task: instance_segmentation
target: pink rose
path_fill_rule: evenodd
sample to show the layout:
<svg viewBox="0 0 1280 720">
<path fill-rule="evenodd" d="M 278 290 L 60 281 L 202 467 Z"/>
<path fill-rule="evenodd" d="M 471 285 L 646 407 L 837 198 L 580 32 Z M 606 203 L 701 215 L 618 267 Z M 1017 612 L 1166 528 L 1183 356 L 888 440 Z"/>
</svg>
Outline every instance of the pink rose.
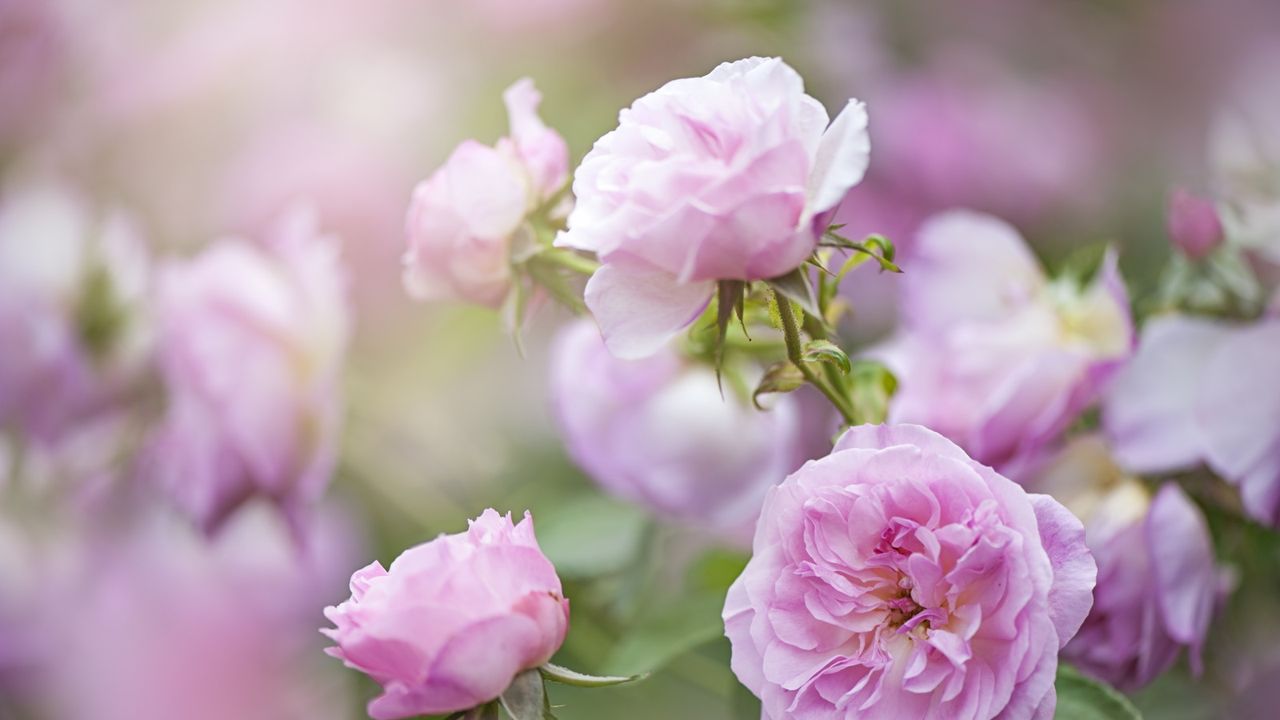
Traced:
<svg viewBox="0 0 1280 720">
<path fill-rule="evenodd" d="M 922 426 L 857 426 L 844 434 L 828 457 L 808 463 L 768 494 L 756 533 L 753 558 L 728 593 L 724 613 L 735 675 L 762 700 L 765 718 L 1052 718 L 1056 700 L 1053 688 L 1059 650 L 1071 639 L 1089 611 L 1096 570 L 1080 522 L 1050 496 L 1027 494 L 1021 487 L 971 459 L 958 446 Z"/>
<path fill-rule="evenodd" d="M 524 224 L 528 213 L 550 199 L 566 184 L 569 154 L 562 136 L 544 125 L 535 112 L 541 98 L 530 80 L 522 79 L 503 93 L 510 119 L 511 137 L 501 139 L 494 148 L 469 139 L 457 147 L 440 169 L 416 187 L 406 221 L 408 248 L 404 258 L 404 283 L 409 293 L 418 299 L 458 299 L 485 306 L 499 307 L 511 288 L 510 253 L 512 239 Z"/>
<path fill-rule="evenodd" d="M 957 210 L 934 217 L 922 228 L 909 271 L 902 276 L 903 320 L 897 336 L 874 352 L 899 376 L 900 384 L 890 410 L 890 422 L 923 423 L 955 441 L 976 459 L 1014 477 L 1030 461 L 1034 460 L 1097 396 L 1104 382 L 1131 350 L 1132 330 L 1127 297 L 1113 254 L 1108 254 L 1092 283 L 1082 286 L 1071 278 L 1049 280 L 1015 228 L 989 215 Z"/>
<path fill-rule="evenodd" d="M 79 424 L 114 407 L 144 367 L 150 349 L 141 304 L 148 292 L 150 263 L 146 248 L 130 222 L 118 213 L 109 214 L 103 222 L 94 222 L 94 209 L 69 190 L 54 186 L 19 188 L 0 201 L 0 349 L 0 425 L 20 429 L 26 440 L 51 443 L 63 438 Z"/>
<path fill-rule="evenodd" d="M 447 535 L 404 551 L 386 570 L 376 561 L 352 575 L 350 599 L 324 612 L 337 628 L 321 630 L 338 644 L 326 652 L 381 683 L 384 693 L 369 704 L 369 715 L 379 720 L 448 713 L 481 705 L 498 697 L 520 671 L 545 664 L 562 644 L 568 627 L 569 607 L 554 567 L 538 547 L 529 513 L 518 525 L 489 508 L 462 533 Z"/>
<path fill-rule="evenodd" d="M 704 77 L 673 80 L 620 113 L 618 127 L 598 140 L 577 171 L 573 187 L 577 203 L 556 245 L 595 252 L 604 264 L 587 283 L 586 302 L 601 327 L 609 350 L 621 357 L 636 358 L 653 352 L 700 314 L 711 298 L 717 279 L 760 280 L 785 274 L 807 260 L 847 191 L 862 178 L 868 161 L 867 115 L 861 102 L 851 101 L 830 126 L 824 106 L 804 92 L 801 77 L 780 59 L 751 58 L 721 65 Z"/>
<path fill-rule="evenodd" d="M 158 291 L 160 366 L 169 397 L 165 417 L 150 441 L 151 470 L 180 506 L 210 532 L 247 499 L 258 494 L 276 501 L 291 516 L 319 497 L 330 477 L 340 423 L 340 378 L 348 333 L 344 275 L 333 239 L 318 235 L 313 216 L 300 212 L 287 216 L 263 245 L 236 239 L 221 240 L 190 261 L 173 262 L 162 270 Z"/>
<path fill-rule="evenodd" d="M 719 534 L 748 542 L 766 490 L 802 463 L 801 410 L 796 397 L 783 395 L 769 412 L 760 412 L 726 386 L 722 397 L 713 368 L 683 360 L 673 347 L 641 360 L 622 360 L 608 352 L 594 323 L 584 319 L 560 332 L 552 349 L 550 389 L 558 424 L 570 455 L 581 468 L 610 493 L 645 506 L 657 514 L 707 527 Z"/>
<path fill-rule="evenodd" d="M 1148 473 L 1174 471 L 1205 462 L 1213 471 L 1239 487 L 1246 510 L 1263 524 L 1280 525 L 1280 376 L 1275 363 L 1280 354 L 1280 317 L 1270 316 L 1251 324 L 1233 323 L 1205 318 L 1168 316 L 1155 318 L 1145 325 L 1136 355 L 1118 375 L 1104 405 L 1103 423 L 1120 465 L 1131 472 Z"/>
<path fill-rule="evenodd" d="M 1140 689 L 1168 669 L 1186 647 L 1194 672 L 1200 672 L 1200 652 L 1223 587 L 1207 524 L 1200 510 L 1175 483 L 1167 483 L 1153 496 L 1139 480 L 1125 475 L 1112 461 L 1100 436 L 1085 436 L 1070 443 L 1041 473 L 1033 486 L 1058 498 L 1084 522 L 1087 544 L 1098 563 L 1098 576 L 1093 608 L 1077 635 L 1064 650 L 1064 657 L 1083 671 L 1127 691 Z"/>
</svg>

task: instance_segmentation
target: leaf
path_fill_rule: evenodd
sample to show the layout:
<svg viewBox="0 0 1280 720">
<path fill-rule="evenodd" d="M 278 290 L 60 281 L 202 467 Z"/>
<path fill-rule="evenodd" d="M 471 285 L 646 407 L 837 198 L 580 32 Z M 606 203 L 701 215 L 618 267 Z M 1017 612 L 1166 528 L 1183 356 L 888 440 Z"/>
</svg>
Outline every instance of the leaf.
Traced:
<svg viewBox="0 0 1280 720">
<path fill-rule="evenodd" d="M 550 663 L 545 663 L 540 669 L 544 678 L 559 683 L 578 687 L 591 688 L 608 687 L 637 681 L 645 679 L 648 674 L 644 673 L 626 676 L 595 676 L 582 673 Z"/>
<path fill-rule="evenodd" d="M 539 518 L 538 537 L 541 550 L 552 560 L 561 578 L 589 578 L 621 571 L 631 565 L 639 555 L 648 522 L 646 515 L 635 507 L 595 493 L 589 493 L 560 504 Z"/>
<path fill-rule="evenodd" d="M 829 230 L 825 235 L 821 245 L 828 247 L 836 247 L 854 251 L 856 254 L 848 259 L 837 275 L 840 278 L 869 258 L 877 261 L 883 271 L 898 273 L 903 272 L 894 262 L 896 250 L 892 242 L 885 237 L 877 234 L 870 235 L 861 242 L 853 241 Z"/>
<path fill-rule="evenodd" d="M 1106 684 L 1086 677 L 1070 666 L 1059 665 L 1056 683 L 1057 701 L 1056 720 L 1141 720 L 1141 713 L 1123 694 Z"/>
<path fill-rule="evenodd" d="M 764 394 L 792 392 L 805 384 L 805 378 L 801 370 L 789 361 L 781 361 L 769 367 L 752 394 L 752 402 L 759 409 L 765 409 L 759 405 L 759 397 Z"/>
<path fill-rule="evenodd" d="M 769 286 L 790 300 L 799 304 L 804 311 L 815 318 L 822 318 L 822 313 L 818 305 L 809 276 L 806 270 L 802 266 L 786 274 L 766 281 Z"/>
<path fill-rule="evenodd" d="M 558 302 L 578 314 L 586 312 L 586 307 L 579 287 L 566 276 L 556 264 L 544 257 L 539 255 L 529 259 L 524 265 L 531 279 L 538 285 L 547 290 L 550 295 Z"/>
<path fill-rule="evenodd" d="M 496 702 L 491 702 L 483 705 L 475 707 L 465 711 L 458 712 L 448 716 L 447 720 L 499 720 L 499 704 Z"/>
<path fill-rule="evenodd" d="M 499 699 L 503 708 L 513 720 L 542 720 L 546 701 L 544 682 L 541 672 L 537 668 L 524 671 L 517 675 L 510 686 L 502 694 Z"/>
<path fill-rule="evenodd" d="M 717 283 L 717 311 L 716 326 L 717 330 L 714 357 L 718 384 L 720 377 L 720 370 L 723 363 L 724 347 L 728 326 L 735 312 L 741 318 L 745 294 L 746 282 L 738 280 L 725 280 Z"/>
<path fill-rule="evenodd" d="M 818 339 L 807 342 L 804 346 L 802 356 L 804 360 L 811 362 L 823 362 L 835 366 L 844 374 L 848 374 L 852 368 L 851 362 L 847 354 L 840 348 L 829 340 Z"/>
<path fill-rule="evenodd" d="M 890 401 L 898 386 L 897 379 L 890 370 L 879 362 L 867 360 L 859 360 L 854 363 L 850 374 L 852 379 L 850 392 L 854 413 L 858 422 L 877 424 L 886 422 Z"/>
<path fill-rule="evenodd" d="M 723 593 L 707 592 L 687 596 L 656 611 L 636 622 L 617 644 L 606 666 L 610 672 L 622 675 L 656 671 L 675 658 L 700 645 L 723 635 L 724 630 L 721 616 L 724 600 Z"/>
</svg>

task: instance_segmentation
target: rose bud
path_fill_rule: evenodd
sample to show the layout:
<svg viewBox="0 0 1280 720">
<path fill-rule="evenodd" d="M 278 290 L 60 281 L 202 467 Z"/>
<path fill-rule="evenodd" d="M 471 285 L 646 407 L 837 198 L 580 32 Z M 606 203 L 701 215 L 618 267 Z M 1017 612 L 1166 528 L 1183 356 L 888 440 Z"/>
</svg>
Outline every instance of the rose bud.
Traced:
<svg viewBox="0 0 1280 720">
<path fill-rule="evenodd" d="M 369 703 L 368 712 L 376 720 L 389 720 L 425 714 L 445 714 L 480 706 L 500 696 L 519 672 L 545 664 L 564 642 L 570 610 L 554 567 L 538 547 L 529 513 L 519 524 L 489 508 L 462 533 L 443 536 L 404 551 L 386 570 L 376 561 L 351 576 L 351 599 L 324 611 L 337 628 L 321 630 L 337 643 L 326 652 L 381 683 L 384 693 Z"/>
<path fill-rule="evenodd" d="M 1195 260 L 1203 259 L 1224 241 L 1224 231 L 1215 203 L 1194 195 L 1179 187 L 1170 194 L 1167 219 L 1167 229 L 1170 238 L 1176 247 L 1189 258 Z"/>
</svg>

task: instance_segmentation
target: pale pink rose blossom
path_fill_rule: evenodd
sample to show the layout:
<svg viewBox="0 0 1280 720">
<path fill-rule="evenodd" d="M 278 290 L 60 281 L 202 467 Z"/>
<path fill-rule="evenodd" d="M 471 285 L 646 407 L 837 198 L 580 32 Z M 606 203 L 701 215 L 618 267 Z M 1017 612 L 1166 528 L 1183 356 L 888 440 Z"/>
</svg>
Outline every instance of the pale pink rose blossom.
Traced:
<svg viewBox="0 0 1280 720">
<path fill-rule="evenodd" d="M 455 299 L 495 308 L 501 305 L 511 288 L 511 248 L 514 236 L 521 230 L 529 213 L 553 198 L 567 182 L 568 150 L 562 137 L 543 123 L 536 113 L 541 97 L 527 77 L 510 86 L 503 95 L 510 121 L 510 135 L 491 147 L 469 139 L 458 146 L 440 169 L 416 187 L 406 221 L 408 248 L 404 257 L 404 285 L 413 297 L 425 300 Z"/>
<path fill-rule="evenodd" d="M 1154 495 L 1140 482 L 1116 467 L 1101 436 L 1090 435 L 1074 440 L 1039 473 L 1032 486 L 1059 499 L 1085 523 L 1086 541 L 1098 564 L 1098 580 L 1094 592 L 1094 606 L 1080 631 L 1064 650 L 1064 657 L 1084 672 L 1127 691 L 1139 689 L 1170 668 L 1185 647 L 1194 673 L 1202 671 L 1201 653 L 1215 609 L 1225 589 L 1225 576 L 1216 565 L 1208 527 L 1200 510 L 1175 483 L 1167 483 Z"/>
<path fill-rule="evenodd" d="M 1280 374 L 1276 370 L 1276 360 L 1280 355 L 1280 317 L 1266 316 L 1253 323 L 1236 323 L 1211 319 L 1175 315 L 1155 318 L 1144 327 L 1136 356 L 1118 375 L 1104 405 L 1103 423 L 1120 465 L 1131 472 L 1152 473 L 1185 469 L 1201 462 L 1239 488 L 1246 510 L 1263 524 L 1280 525 Z"/>
<path fill-rule="evenodd" d="M 900 384 L 890 408 L 889 421 L 923 423 L 958 443 L 978 461 L 993 465 L 1015 479 L 1097 398 L 1105 382 L 1131 350 L 1132 329 L 1127 296 L 1113 253 L 1108 253 L 1092 282 L 1082 285 L 1072 278 L 1048 279 L 1017 230 L 993 217 L 964 210 L 935 215 L 921 230 L 909 272 L 902 275 L 903 320 L 896 336 L 870 354 L 881 358 L 898 376 Z"/>
<path fill-rule="evenodd" d="M 763 701 L 763 718 L 791 718 L 1052 718 L 1055 707 L 1054 681 L 1059 650 L 1073 637 L 1089 611 L 1096 567 L 1085 545 L 1082 523 L 1048 495 L 1028 495 L 1021 487 L 968 457 L 958 446 L 926 428 L 912 425 L 854 426 L 838 441 L 830 456 L 807 464 L 769 492 L 757 528 L 752 559 L 730 590 L 723 613 L 736 676 Z"/>
<path fill-rule="evenodd" d="M 151 438 L 148 467 L 158 482 L 203 528 L 212 531 L 248 497 L 269 497 L 292 517 L 317 499 L 330 479 L 340 424 L 340 379 L 348 333 L 345 279 L 335 239 L 318 234 L 313 215 L 301 210 L 286 215 L 261 245 L 235 238 L 219 241 L 191 260 L 173 262 L 162 270 L 156 301 L 159 315 L 159 359 L 167 397 L 165 416 Z"/>
<path fill-rule="evenodd" d="M 147 251 L 132 223 L 117 211 L 96 222 L 90 205 L 67 188 L 49 185 L 14 189 L 0 204 L 0 348 L 0 425 L 10 425 L 31 440 L 52 443 L 81 423 L 115 406 L 147 361 L 148 337 L 142 302 L 148 291 L 150 262 Z"/>
<path fill-rule="evenodd" d="M 800 76 L 779 58 L 751 58 L 720 65 L 705 77 L 673 80 L 621 112 L 618 127 L 598 140 L 580 165 L 574 180 L 575 207 L 556 245 L 594 252 L 604 264 L 587 283 L 586 300 L 612 353 L 630 359 L 650 354 L 697 317 L 709 302 L 717 280 L 758 280 L 783 275 L 807 260 L 847 191 L 863 177 L 868 161 L 867 113 L 862 103 L 852 100 L 828 128 L 828 113 L 818 101 L 805 93 Z"/>
<path fill-rule="evenodd" d="M 369 715 L 379 720 L 448 713 L 481 705 L 500 696 L 519 672 L 546 663 L 564 641 L 569 619 L 569 605 L 554 567 L 538 547 L 530 514 L 514 526 L 511 519 L 489 508 L 462 533 L 442 536 L 404 551 L 386 570 L 377 561 L 357 571 L 351 578 L 351 599 L 324 611 L 337 628 L 321 630 L 337 644 L 326 652 L 381 683 L 384 693 L 369 703 Z"/>
<path fill-rule="evenodd" d="M 748 543 L 766 490 L 806 460 L 800 405 L 796 396 L 781 396 L 766 413 L 758 410 L 726 386 L 722 394 L 713 368 L 682 359 L 674 346 L 640 360 L 623 360 L 609 353 L 594 323 L 583 319 L 562 331 L 552 347 L 550 392 L 559 429 L 572 459 L 607 492 L 644 506 L 660 516 L 685 522 L 729 539 Z M 822 439 L 829 443 L 830 431 Z"/>
</svg>

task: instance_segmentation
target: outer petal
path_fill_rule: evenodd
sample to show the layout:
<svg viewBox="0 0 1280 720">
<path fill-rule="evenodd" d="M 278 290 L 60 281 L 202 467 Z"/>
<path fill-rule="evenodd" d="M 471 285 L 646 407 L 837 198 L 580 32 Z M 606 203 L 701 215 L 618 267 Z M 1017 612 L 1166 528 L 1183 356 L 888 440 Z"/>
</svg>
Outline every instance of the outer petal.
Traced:
<svg viewBox="0 0 1280 720">
<path fill-rule="evenodd" d="M 1097 577 L 1097 566 L 1085 543 L 1084 527 L 1080 521 L 1055 499 L 1044 494 L 1029 494 L 1040 530 L 1040 536 L 1053 570 L 1053 584 L 1049 594 L 1050 615 L 1057 630 L 1060 650 L 1076 634 L 1093 605 L 1093 591 Z"/>
<path fill-rule="evenodd" d="M 1199 427 L 1204 439 L 1207 459 L 1212 467 L 1232 479 L 1241 477 L 1280 454 L 1280 322 L 1265 321 L 1250 328 L 1239 331 L 1222 343 L 1219 350 L 1206 365 L 1204 373 L 1195 385 L 1199 392 Z"/>
<path fill-rule="evenodd" d="M 1209 359 L 1230 333 L 1230 327 L 1204 319 L 1170 316 L 1151 320 L 1142 334 L 1138 352 L 1118 374 L 1104 403 L 1103 423 L 1118 463 L 1133 472 L 1163 472 L 1191 465 L 1202 459 L 1205 450 L 1201 424 L 1195 415 L 1195 397 L 1199 393 Z"/>
<path fill-rule="evenodd" d="M 957 445 L 942 435 L 924 426 L 911 424 L 864 425 L 849 428 L 835 443 L 832 454 L 848 449 L 862 449 L 877 450 L 899 445 L 909 445 L 917 447 L 922 450 L 965 462 L 969 461 L 967 454 Z"/>
<path fill-rule="evenodd" d="M 1175 483 L 1166 483 L 1153 500 L 1144 529 L 1156 587 L 1152 588 L 1167 634 L 1178 642 L 1190 646 L 1193 668 L 1199 664 L 1198 652 L 1207 632 L 1215 605 L 1218 585 L 1212 546 L 1206 523 L 1199 510 Z"/>
<path fill-rule="evenodd" d="M 824 134 L 818 147 L 809 178 L 807 212 L 809 217 L 820 214 L 837 206 L 843 199 L 848 190 L 861 181 L 869 164 L 870 142 L 868 130 L 868 117 L 865 104 L 852 98 Z"/>
<path fill-rule="evenodd" d="M 903 276 L 904 310 L 912 324 L 919 329 L 944 329 L 961 320 L 985 320 L 1000 319 L 1031 302 L 1045 282 L 1042 270 L 1019 233 L 1008 223 L 989 215 L 968 211 L 951 211 L 933 217 L 921 227 L 911 262 L 911 271 Z"/>
<path fill-rule="evenodd" d="M 654 353 L 682 329 L 694 321 L 708 305 L 715 288 L 715 282 L 678 283 L 673 276 L 664 272 L 629 268 L 625 269 L 607 263 L 597 270 L 586 286 L 585 301 L 599 325 L 607 347 L 615 356 L 626 359 L 637 359 Z"/>
</svg>

